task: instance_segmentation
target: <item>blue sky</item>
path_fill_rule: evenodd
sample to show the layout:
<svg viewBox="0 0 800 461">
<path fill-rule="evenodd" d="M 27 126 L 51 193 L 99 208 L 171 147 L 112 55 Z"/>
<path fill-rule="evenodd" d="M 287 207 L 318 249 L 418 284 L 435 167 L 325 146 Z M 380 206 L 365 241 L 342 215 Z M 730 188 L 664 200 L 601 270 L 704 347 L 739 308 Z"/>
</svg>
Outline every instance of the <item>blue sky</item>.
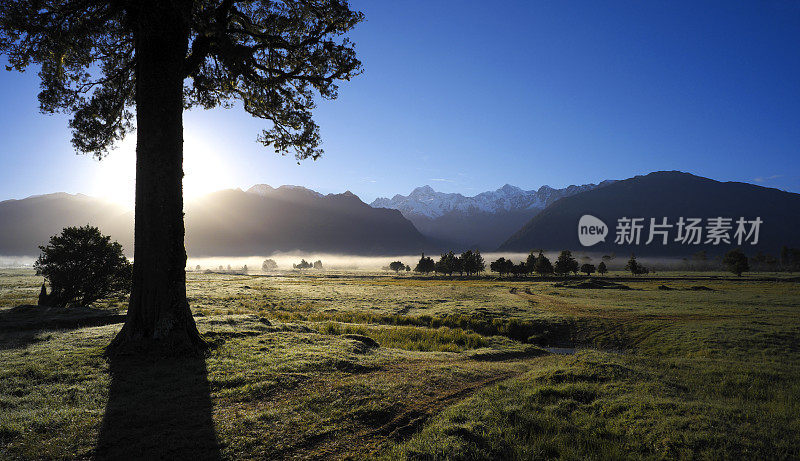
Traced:
<svg viewBox="0 0 800 461">
<path fill-rule="evenodd" d="M 800 193 L 800 1 L 714 2 L 626 1 L 622 2 L 532 1 L 392 1 L 354 0 L 351 4 L 368 18 L 351 34 L 366 72 L 341 86 L 339 100 L 320 103 L 315 116 L 324 138 L 325 157 L 297 165 L 292 157 L 281 157 L 254 141 L 267 122 L 251 118 L 240 109 L 186 112 L 187 193 L 227 187 L 248 187 L 256 183 L 301 185 L 327 193 L 350 190 L 368 201 L 429 184 L 438 190 L 471 195 L 509 183 L 527 189 L 620 179 L 656 170 L 677 169 L 721 180 L 745 181 Z M 0 73 L 0 200 L 65 190 L 121 199 L 132 197 L 133 139 L 102 162 L 73 154 L 66 117 L 38 114 L 36 71 Z"/>
</svg>

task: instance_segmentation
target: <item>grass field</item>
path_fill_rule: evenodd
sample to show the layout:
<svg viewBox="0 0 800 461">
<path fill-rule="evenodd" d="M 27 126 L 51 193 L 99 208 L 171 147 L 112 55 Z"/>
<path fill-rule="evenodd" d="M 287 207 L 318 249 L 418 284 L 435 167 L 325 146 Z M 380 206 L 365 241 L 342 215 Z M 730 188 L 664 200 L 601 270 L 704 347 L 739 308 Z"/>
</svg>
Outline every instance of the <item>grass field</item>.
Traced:
<svg viewBox="0 0 800 461">
<path fill-rule="evenodd" d="M 724 274 L 663 273 L 637 279 L 606 277 L 632 289 L 574 288 L 551 281 L 485 278 L 457 280 L 357 273 L 242 275 L 189 273 L 188 291 L 199 328 L 212 348 L 205 358 L 117 362 L 103 359 L 102 350 L 120 327 L 116 316 L 125 303 L 114 303 L 71 312 L 46 312 L 12 306 L 35 303 L 41 281 L 29 271 L 2 270 L 0 282 L 0 459 L 36 459 L 184 457 L 190 451 L 195 459 L 330 459 L 353 458 L 416 459 L 659 459 L 690 458 L 731 459 L 798 459 L 800 450 L 800 281 L 785 275 L 730 277 Z"/>
</svg>

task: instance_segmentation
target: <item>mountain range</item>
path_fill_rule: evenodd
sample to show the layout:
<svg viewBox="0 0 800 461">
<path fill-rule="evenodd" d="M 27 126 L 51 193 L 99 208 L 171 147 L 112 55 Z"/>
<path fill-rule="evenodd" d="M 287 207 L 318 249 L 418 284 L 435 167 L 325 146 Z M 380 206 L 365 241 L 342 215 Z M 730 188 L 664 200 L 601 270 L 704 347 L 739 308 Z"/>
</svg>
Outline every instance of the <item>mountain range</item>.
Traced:
<svg viewBox="0 0 800 461">
<path fill-rule="evenodd" d="M 704 250 L 716 255 L 738 245 L 738 241 L 715 245 L 704 238 L 696 244 L 676 241 L 679 219 L 700 218 L 705 233 L 710 219 L 728 218 L 728 235 L 733 240 L 737 219 L 760 220 L 759 239 L 755 246 L 746 241 L 741 245 L 749 255 L 759 250 L 776 256 L 783 245 L 800 248 L 800 195 L 745 183 L 721 182 L 677 171 L 664 171 L 622 180 L 555 189 L 546 186 L 528 191 L 509 185 L 471 197 L 437 192 L 428 186 L 415 189 L 408 196 L 396 195 L 392 199 L 380 198 L 368 205 L 350 192 L 324 195 L 304 187 L 256 185 L 245 191 L 239 189 L 218 191 L 185 203 L 186 249 L 190 257 L 217 256 L 251 256 L 293 251 L 367 255 L 395 255 L 476 248 L 486 251 L 526 252 L 535 249 L 555 250 L 568 249 L 621 254 L 685 256 Z M 79 194 L 56 193 L 0 202 L 0 256 L 30 256 L 65 226 L 93 224 L 122 244 L 130 256 L 133 252 L 133 212 L 103 200 Z M 578 235 L 578 223 L 587 214 L 593 223 L 601 223 L 605 234 L 590 246 L 583 246 Z M 619 219 L 637 218 L 642 226 L 640 242 L 617 241 Z M 668 241 L 647 242 L 650 218 L 670 224 Z"/>
<path fill-rule="evenodd" d="M 429 186 L 417 187 L 408 196 L 396 195 L 391 198 L 378 198 L 371 203 L 371 207 L 397 209 L 408 219 L 426 236 L 456 249 L 477 248 L 483 250 L 492 250 L 496 248 L 533 217 L 559 199 L 612 184 L 613 180 L 607 180 L 597 184 L 573 185 L 559 190 L 545 185 L 536 190 L 526 190 L 507 184 L 497 190 L 484 192 L 470 197 L 461 194 L 437 192 Z"/>
<path fill-rule="evenodd" d="M 748 255 L 760 251 L 777 257 L 782 246 L 800 247 L 800 194 L 739 182 L 721 182 L 678 171 L 660 171 L 619 181 L 604 187 L 566 197 L 554 203 L 532 219 L 500 246 L 500 251 L 527 251 L 538 248 L 553 250 L 568 249 L 628 255 L 687 256 L 702 250 L 718 255 L 738 246 Z M 584 215 L 589 215 L 601 221 L 609 233 L 604 240 L 586 248 L 580 243 L 578 223 Z M 625 239 L 618 240 L 620 219 L 637 218 L 641 227 L 639 244 L 630 238 L 631 233 L 624 231 Z M 682 217 L 685 224 L 691 219 L 699 219 L 700 239 L 679 239 L 679 227 L 684 230 L 683 237 L 687 237 L 686 226 L 678 226 Z M 653 229 L 667 234 L 655 233 L 652 241 L 647 245 L 652 218 L 660 226 Z M 742 218 L 744 232 L 741 242 L 736 238 L 737 222 Z M 728 242 L 714 238 L 711 229 L 717 227 L 720 235 L 726 235 Z M 757 226 L 758 240 L 751 234 L 756 220 L 761 221 Z"/>
</svg>

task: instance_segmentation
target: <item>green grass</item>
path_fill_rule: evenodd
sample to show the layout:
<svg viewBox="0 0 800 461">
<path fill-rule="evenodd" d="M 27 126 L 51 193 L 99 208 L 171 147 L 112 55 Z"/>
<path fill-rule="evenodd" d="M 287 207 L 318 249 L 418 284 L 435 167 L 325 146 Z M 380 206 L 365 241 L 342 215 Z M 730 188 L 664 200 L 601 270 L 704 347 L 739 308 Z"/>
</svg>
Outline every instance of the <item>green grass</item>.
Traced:
<svg viewBox="0 0 800 461">
<path fill-rule="evenodd" d="M 483 336 L 476 333 L 466 332 L 460 328 L 453 329 L 443 326 L 432 328 L 404 326 L 368 325 L 359 325 L 325 322 L 319 328 L 320 332 L 333 335 L 354 334 L 365 336 L 377 341 L 381 346 L 415 351 L 426 351 L 457 352 L 489 346 L 489 341 Z"/>
<path fill-rule="evenodd" d="M 107 362 L 100 354 L 121 325 L 58 329 L 52 325 L 40 331 L 12 327 L 40 320 L 11 317 L 8 306 L 35 303 L 40 282 L 29 270 L 0 272 L 0 459 L 118 458 L 132 455 L 178 457 L 190 451 L 198 458 L 255 459 L 383 458 L 394 459 L 634 459 L 697 458 L 798 459 L 800 449 L 800 284 L 785 274 L 737 279 L 721 274 L 659 274 L 634 280 L 616 278 L 632 291 L 556 287 L 549 281 L 481 279 L 462 280 L 338 274 L 334 277 L 268 277 L 189 273 L 188 291 L 200 330 L 213 347 L 203 361 Z M 545 354 L 537 345 L 578 347 L 576 355 Z M 120 304 L 98 306 L 114 313 Z M 60 316 L 84 315 L 77 310 Z M 701 284 L 711 291 L 692 290 Z"/>
</svg>

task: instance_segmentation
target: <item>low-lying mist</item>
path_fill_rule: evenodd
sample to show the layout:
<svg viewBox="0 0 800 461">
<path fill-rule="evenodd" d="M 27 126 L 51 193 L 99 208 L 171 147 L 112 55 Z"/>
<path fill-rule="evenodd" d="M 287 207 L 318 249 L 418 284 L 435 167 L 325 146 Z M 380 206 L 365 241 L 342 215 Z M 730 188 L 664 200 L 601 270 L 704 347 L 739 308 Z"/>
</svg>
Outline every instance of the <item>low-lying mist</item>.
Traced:
<svg viewBox="0 0 800 461">
<path fill-rule="evenodd" d="M 272 259 L 278 266 L 277 270 L 290 270 L 303 259 L 311 263 L 320 260 L 325 270 L 352 270 L 375 271 L 386 268 L 392 261 L 400 261 L 414 269 L 421 255 L 358 256 L 323 253 L 306 253 L 294 252 L 292 253 L 280 253 L 267 256 L 233 257 L 222 257 L 188 258 L 187 269 L 194 270 L 200 265 L 200 270 L 217 270 L 221 265 L 226 271 L 229 264 L 232 269 L 240 269 L 245 265 L 251 270 L 260 270 L 265 259 Z M 488 269 L 489 262 L 501 257 L 510 257 L 515 260 L 524 260 L 528 254 L 517 253 L 513 254 L 488 253 L 483 255 Z M 429 254 L 434 260 L 438 260 L 440 255 Z"/>
<path fill-rule="evenodd" d="M 400 261 L 414 269 L 420 258 L 420 254 L 410 255 L 363 256 L 322 253 L 287 252 L 274 254 L 269 256 L 189 257 L 186 266 L 188 270 L 197 270 L 197 265 L 202 270 L 219 270 L 220 266 L 225 270 L 240 270 L 246 265 L 249 271 L 260 271 L 265 260 L 270 258 L 277 263 L 277 270 L 290 270 L 303 259 L 310 263 L 321 261 L 325 270 L 352 270 L 375 271 L 385 269 L 392 261 Z M 685 262 L 680 258 L 666 258 L 643 257 L 637 258 L 638 262 L 652 269 L 663 270 L 685 270 Z M 36 260 L 36 256 L 0 256 L 0 268 L 31 268 Z M 517 262 L 527 259 L 528 253 L 513 253 L 491 252 L 482 254 L 488 272 L 490 263 L 501 257 Z M 598 265 L 603 259 L 601 254 L 576 252 L 572 255 L 580 264 L 587 263 Z M 612 259 L 604 261 L 610 270 L 623 270 L 630 256 L 617 256 Z M 554 251 L 544 253 L 554 263 L 560 252 Z M 428 254 L 433 260 L 438 260 L 440 254 Z M 714 261 L 709 259 L 708 264 L 713 265 Z"/>
</svg>

